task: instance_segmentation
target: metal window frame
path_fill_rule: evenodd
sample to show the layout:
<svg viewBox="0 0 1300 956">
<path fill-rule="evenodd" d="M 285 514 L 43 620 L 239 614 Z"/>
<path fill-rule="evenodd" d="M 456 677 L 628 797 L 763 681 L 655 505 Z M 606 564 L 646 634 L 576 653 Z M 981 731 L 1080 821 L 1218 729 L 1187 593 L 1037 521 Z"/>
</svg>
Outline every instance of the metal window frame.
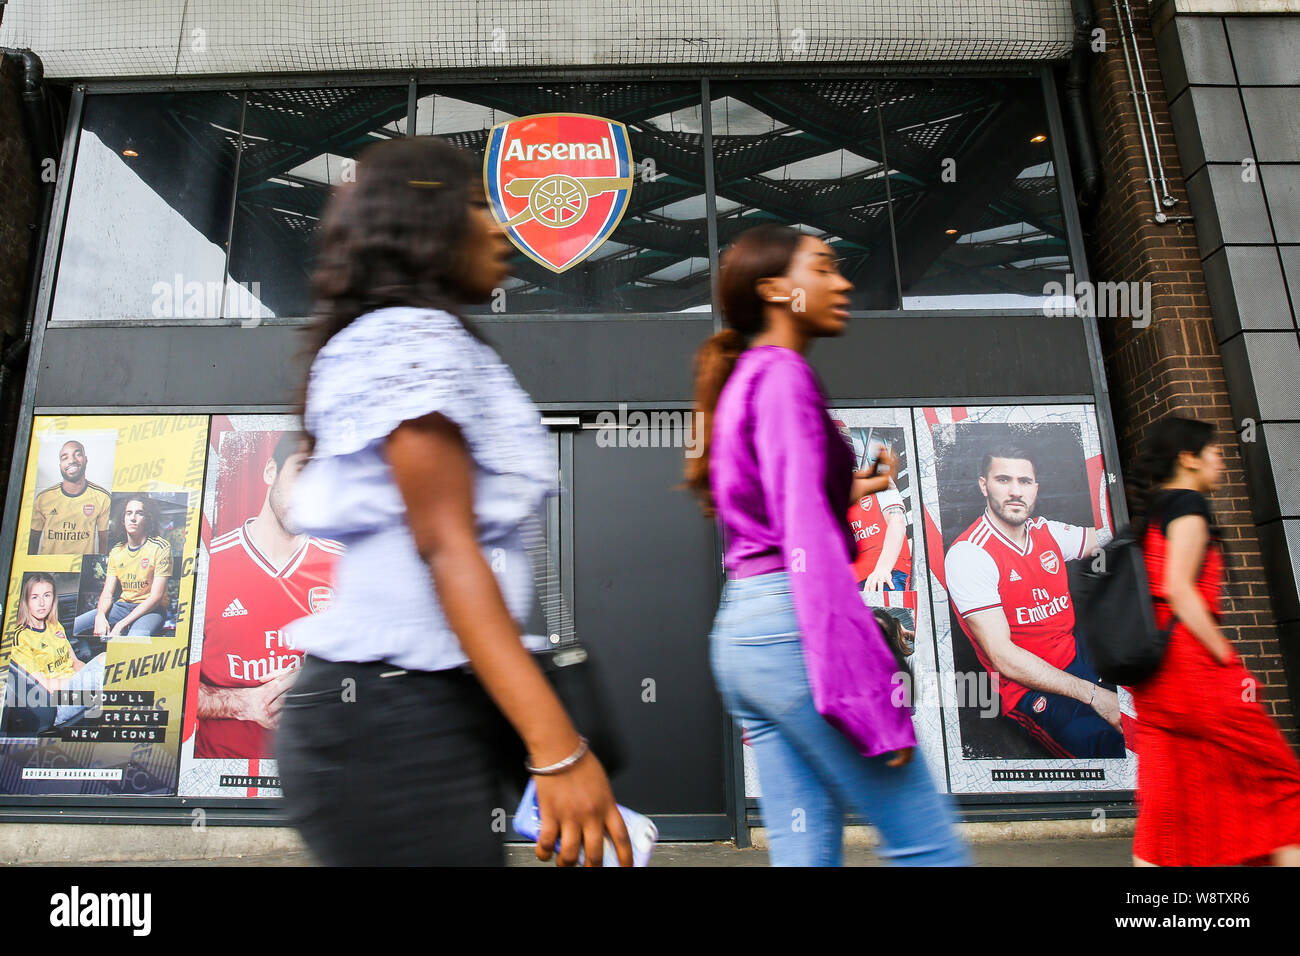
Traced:
<svg viewBox="0 0 1300 956">
<path fill-rule="evenodd" d="M 407 86 L 406 136 L 412 135 L 418 125 L 418 107 L 422 88 L 473 85 L 554 81 L 593 83 L 658 80 L 698 82 L 702 124 L 705 184 L 707 258 L 710 263 L 711 312 L 716 330 L 722 329 L 717 290 L 718 270 L 716 184 L 712 145 L 711 82 L 739 79 L 815 82 L 832 76 L 871 79 L 922 77 L 941 73 L 944 79 L 1039 78 L 1048 125 L 1052 128 L 1054 156 L 1063 146 L 1063 128 L 1049 66 L 1021 61 L 954 63 L 901 62 L 895 66 L 861 66 L 849 63 L 824 64 L 815 73 L 805 64 L 781 65 L 633 67 L 590 70 L 522 68 L 487 71 L 475 70 L 314 74 L 198 77 L 181 80 L 88 80 L 75 86 L 79 96 L 131 93 L 243 91 L 239 137 L 243 142 L 247 92 L 255 90 Z M 1042 317 L 1042 308 L 1005 308 L 903 309 L 898 244 L 891 200 L 888 207 L 890 243 L 899 309 L 849 311 L 850 318 L 955 316 Z M 230 327 L 244 320 L 224 316 L 225 285 L 223 281 L 222 317 L 161 319 L 150 317 L 51 320 L 48 306 L 37 314 L 38 320 L 58 328 L 101 327 Z M 707 314 L 701 312 L 667 312 L 515 313 L 472 316 L 474 322 L 545 321 L 609 321 L 697 319 Z M 228 274 L 238 193 L 238 171 L 236 167 L 223 269 Z M 266 325 L 304 326 L 311 320 L 306 316 L 277 316 L 261 320 Z M 50 227 L 61 245 L 68 209 L 58 206 Z M 1069 168 L 1054 161 L 1059 197 L 1072 196 L 1060 174 Z M 70 113 L 68 127 L 80 140 L 82 108 L 77 109 L 75 125 Z M 1072 239 L 1067 244 L 1073 265 L 1082 251 L 1081 234 L 1078 249 Z M 873 99 L 879 124 L 883 122 L 877 98 Z M 1073 204 L 1062 199 L 1063 210 Z"/>
<path fill-rule="evenodd" d="M 778 79 L 814 81 L 831 77 L 889 78 L 934 75 L 977 79 L 1039 76 L 1073 275 L 1087 282 L 1089 273 L 1051 63 L 1007 61 L 981 64 L 944 64 L 904 62 L 889 65 L 823 64 L 814 74 L 806 64 L 733 68 L 700 66 L 574 70 L 437 71 L 219 77 L 179 80 L 86 81 L 74 85 L 61 154 L 49 236 L 45 247 L 30 350 L 15 436 L 14 454 L 0 529 L 0 567 L 8 590 L 16 545 L 17 524 L 35 414 L 264 414 L 292 412 L 292 405 L 168 406 L 118 404 L 87 408 L 36 406 L 35 397 L 46 328 L 235 325 L 238 319 L 176 321 L 148 319 L 49 321 L 52 305 L 87 94 L 399 85 L 402 75 L 408 87 L 407 136 L 416 129 L 419 87 L 547 80 L 602 82 L 675 79 L 698 81 L 706 146 L 711 140 L 711 79 Z M 245 798 L 41 796 L 0 795 L 0 822 L 45 822 L 189 824 L 195 809 L 202 808 L 213 825 L 283 826 L 288 822 L 277 801 L 268 806 Z M 1094 393 L 1088 395 L 982 397 L 971 404 L 1091 404 L 1098 419 L 1103 452 L 1111 477 L 1113 520 L 1117 526 L 1127 519 L 1114 427 L 1096 318 L 1073 316 L 1063 321 L 1083 321 Z M 959 806 L 1006 814 L 998 819 L 1042 818 L 1043 813 L 1079 816 L 1073 805 L 1114 806 L 1121 814 L 1132 802 L 1119 790 L 1103 795 L 1090 793 L 954 795 Z M 724 774 L 737 845 L 747 845 L 754 802 L 744 796 L 741 737 L 733 725 L 723 728 L 733 756 Z M 708 313 L 525 314 L 475 316 L 475 322 L 699 320 Z M 716 303 L 717 235 L 712 149 L 705 148 L 706 209 L 715 329 L 722 320 Z M 1042 317 L 1041 310 L 900 310 L 853 312 L 853 318 L 973 315 Z M 948 396 L 928 401 L 879 398 L 836 401 L 841 407 L 917 407 L 927 404 L 950 405 L 961 400 Z M 599 411 L 608 403 L 540 403 L 542 412 Z M 560 545 L 565 594 L 572 608 L 572 554 Z M 673 831 L 708 830 L 708 821 L 687 815 L 672 823 Z M 572 513 L 562 509 L 557 516 L 562 540 L 572 540 Z M 691 402 L 626 403 L 630 407 L 653 409 L 690 408 Z M 572 467 L 571 439 L 560 435 L 561 468 Z M 285 316 L 267 324 L 302 325 L 307 319 Z"/>
</svg>

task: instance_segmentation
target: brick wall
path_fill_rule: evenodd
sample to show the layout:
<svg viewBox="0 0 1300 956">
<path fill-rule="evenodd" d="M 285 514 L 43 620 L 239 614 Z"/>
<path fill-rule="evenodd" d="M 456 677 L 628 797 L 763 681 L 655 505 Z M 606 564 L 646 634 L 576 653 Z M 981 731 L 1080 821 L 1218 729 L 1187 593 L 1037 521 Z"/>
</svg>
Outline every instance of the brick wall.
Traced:
<svg viewBox="0 0 1300 956">
<path fill-rule="evenodd" d="M 1212 422 L 1220 432 L 1227 471 L 1225 482 L 1212 499 L 1231 574 L 1224 628 L 1248 668 L 1262 681 L 1258 695 L 1278 721 L 1293 747 L 1300 743 L 1291 693 L 1285 680 L 1261 548 L 1254 523 L 1242 457 L 1204 279 L 1194 222 L 1157 224 L 1135 109 L 1113 6 L 1108 0 L 1094 2 L 1096 24 L 1106 31 L 1106 51 L 1094 56 L 1090 100 L 1105 186 L 1095 215 L 1084 229 L 1093 280 L 1151 282 L 1151 325 L 1137 330 L 1130 320 L 1101 318 L 1099 323 L 1123 468 L 1130 471 L 1144 431 L 1155 420 L 1176 412 Z M 1177 205 L 1164 211 L 1175 217 L 1191 214 L 1155 46 L 1147 0 L 1130 0 L 1166 177 Z"/>
</svg>

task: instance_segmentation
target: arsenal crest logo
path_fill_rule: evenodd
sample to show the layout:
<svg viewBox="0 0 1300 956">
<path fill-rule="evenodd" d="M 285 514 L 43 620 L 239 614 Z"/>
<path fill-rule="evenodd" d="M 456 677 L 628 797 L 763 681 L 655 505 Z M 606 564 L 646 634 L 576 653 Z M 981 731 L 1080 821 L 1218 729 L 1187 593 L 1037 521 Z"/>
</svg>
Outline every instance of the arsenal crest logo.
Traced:
<svg viewBox="0 0 1300 956">
<path fill-rule="evenodd" d="M 83 514 L 87 516 L 93 516 L 95 510 L 95 506 L 91 504 L 83 505 Z"/>
<path fill-rule="evenodd" d="M 624 123 L 583 114 L 556 113 L 525 116 L 493 127 L 489 133 L 484 162 L 484 182 L 490 209 L 514 245 L 532 260 L 556 273 L 562 273 L 588 258 L 614 231 L 626 210 L 633 181 L 630 142 Z"/>
<path fill-rule="evenodd" d="M 318 614 L 329 610 L 332 603 L 332 588 L 328 586 L 316 586 L 309 589 L 308 594 L 308 604 L 311 614 Z"/>
<path fill-rule="evenodd" d="M 1059 558 L 1053 551 L 1045 551 L 1040 556 L 1040 562 L 1045 571 L 1051 574 L 1055 574 L 1059 567 Z"/>
</svg>

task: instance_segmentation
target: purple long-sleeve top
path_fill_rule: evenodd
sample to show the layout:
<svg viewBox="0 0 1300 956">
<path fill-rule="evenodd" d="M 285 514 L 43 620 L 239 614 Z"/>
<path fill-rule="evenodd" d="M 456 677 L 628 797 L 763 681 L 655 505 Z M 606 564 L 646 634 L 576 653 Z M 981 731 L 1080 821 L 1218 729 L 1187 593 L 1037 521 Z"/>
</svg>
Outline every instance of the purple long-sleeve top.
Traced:
<svg viewBox="0 0 1300 956">
<path fill-rule="evenodd" d="M 726 541 L 725 564 L 729 577 L 739 578 L 786 569 L 816 709 L 854 742 L 859 752 L 869 757 L 916 744 L 909 709 L 901 703 L 894 677 L 897 666 L 870 609 L 863 603 L 851 570 L 852 539 L 846 519 L 853 477 L 854 455 L 826 412 L 826 398 L 812 369 L 800 353 L 780 346 L 760 346 L 743 351 L 722 391 L 714 415 L 710 455 L 710 482 Z"/>
</svg>

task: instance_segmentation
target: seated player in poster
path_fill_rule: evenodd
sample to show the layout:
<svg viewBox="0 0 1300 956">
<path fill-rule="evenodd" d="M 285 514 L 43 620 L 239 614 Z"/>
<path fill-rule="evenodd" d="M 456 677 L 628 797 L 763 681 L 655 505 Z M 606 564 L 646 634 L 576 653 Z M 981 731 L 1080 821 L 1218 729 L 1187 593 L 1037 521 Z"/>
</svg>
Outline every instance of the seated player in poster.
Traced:
<svg viewBox="0 0 1300 956">
<path fill-rule="evenodd" d="M 272 757 L 272 730 L 278 723 L 282 695 L 290 685 L 303 655 L 286 640 L 281 629 L 295 619 L 327 609 L 331 598 L 333 565 L 344 548 L 337 542 L 296 533 L 287 526 L 287 510 L 291 489 L 308 457 L 302 432 L 285 432 L 261 467 L 267 489 L 260 511 L 237 528 L 212 540 L 210 550 L 203 643 L 198 692 L 195 757 L 256 759 Z"/>
<path fill-rule="evenodd" d="M 1098 548 L 1098 531 L 1033 516 L 1039 489 L 1032 454 L 1021 448 L 1002 446 L 989 450 L 982 459 L 979 487 L 986 500 L 986 511 L 954 541 L 945 558 L 946 584 L 952 604 L 985 669 L 998 680 L 1002 715 L 1016 722 L 1055 757 L 1080 758 L 1125 757 L 1117 693 L 1101 685 L 1075 632 L 1075 616 L 1064 562 L 1092 556 Z"/>
<path fill-rule="evenodd" d="M 104 585 L 96 609 L 76 616 L 73 635 L 92 633 L 97 637 L 110 638 L 124 634 L 147 636 L 162 634 L 168 607 L 167 583 L 172 573 L 171 543 L 159 535 L 160 521 L 157 504 L 145 494 L 120 497 L 121 511 L 113 523 L 115 543 L 108 552 Z"/>
<path fill-rule="evenodd" d="M 73 440 L 64 443 L 59 450 L 59 469 L 62 481 L 36 494 L 32 515 L 28 547 L 28 554 L 101 554 L 106 550 L 110 513 L 111 496 L 108 491 L 88 480 L 86 474 L 88 459 L 82 442 Z"/>
</svg>

